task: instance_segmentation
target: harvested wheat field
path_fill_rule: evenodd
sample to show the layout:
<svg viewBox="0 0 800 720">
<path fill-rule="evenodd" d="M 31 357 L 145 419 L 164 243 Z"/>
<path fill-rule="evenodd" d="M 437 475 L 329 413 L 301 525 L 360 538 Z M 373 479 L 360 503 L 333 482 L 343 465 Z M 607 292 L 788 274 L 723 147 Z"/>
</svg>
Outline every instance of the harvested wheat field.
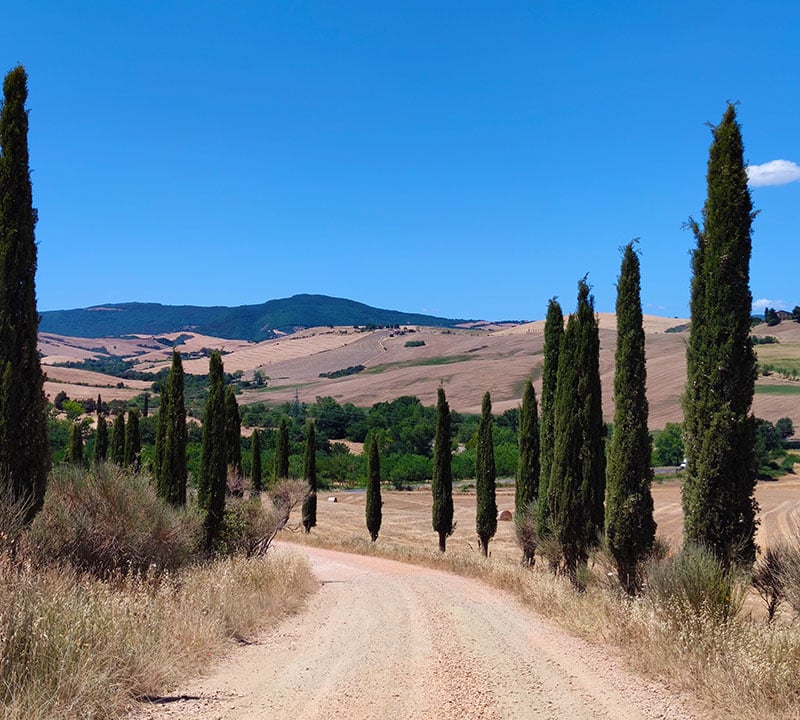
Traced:
<svg viewBox="0 0 800 720">
<path fill-rule="evenodd" d="M 405 395 L 416 395 L 426 406 L 435 404 L 437 387 L 443 385 L 453 411 L 479 413 L 483 391 L 491 391 L 494 411 L 498 414 L 519 405 L 525 380 L 532 376 L 538 394 L 543 360 L 543 321 L 518 325 L 479 325 L 461 329 L 414 327 L 365 331 L 342 327 L 311 328 L 260 343 L 214 338 L 189 332 L 125 338 L 84 339 L 42 334 L 39 345 L 50 379 L 69 384 L 69 388 L 47 384 L 48 397 L 64 388 L 73 399 L 93 398 L 99 392 L 109 399 L 133 397 L 132 391 L 148 389 L 147 381 L 124 381 L 125 389 L 113 392 L 120 378 L 99 373 L 77 377 L 86 371 L 55 367 L 57 363 L 116 357 L 132 363 L 132 370 L 154 373 L 168 365 L 173 344 L 182 352 L 186 373 L 206 374 L 208 349 L 221 349 L 226 372 L 240 372 L 249 380 L 257 369 L 269 377 L 268 388 L 246 389 L 239 398 L 240 403 L 301 401 L 313 402 L 319 395 L 365 407 Z M 685 384 L 685 345 L 688 338 L 685 319 L 645 316 L 650 426 L 655 430 L 682 419 L 680 400 Z M 787 416 L 800 427 L 800 385 L 774 372 L 759 377 L 753 404 L 754 415 L 773 421 Z M 616 335 L 614 314 L 600 314 L 600 363 L 604 416 L 609 422 L 613 417 L 613 378 Z M 756 328 L 756 333 L 772 333 L 780 342 L 755 348 L 763 362 L 793 365 L 800 357 L 800 324 L 785 322 L 774 328 Z M 336 378 L 323 376 L 362 365 L 362 371 Z"/>
</svg>

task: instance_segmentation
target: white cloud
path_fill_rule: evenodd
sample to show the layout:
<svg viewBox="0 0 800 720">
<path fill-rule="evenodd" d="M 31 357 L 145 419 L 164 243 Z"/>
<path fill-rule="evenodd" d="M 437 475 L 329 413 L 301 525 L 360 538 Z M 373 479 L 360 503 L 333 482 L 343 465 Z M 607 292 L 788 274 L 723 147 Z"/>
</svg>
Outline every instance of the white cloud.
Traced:
<svg viewBox="0 0 800 720">
<path fill-rule="evenodd" d="M 778 309 L 788 309 L 788 304 L 783 300 L 774 300 L 762 298 L 752 302 L 752 310 L 763 310 L 768 307 Z"/>
<path fill-rule="evenodd" d="M 759 165 L 751 165 L 747 168 L 748 182 L 750 186 L 767 186 L 782 185 L 800 180 L 800 166 L 793 162 L 781 159 L 775 160 Z"/>
</svg>

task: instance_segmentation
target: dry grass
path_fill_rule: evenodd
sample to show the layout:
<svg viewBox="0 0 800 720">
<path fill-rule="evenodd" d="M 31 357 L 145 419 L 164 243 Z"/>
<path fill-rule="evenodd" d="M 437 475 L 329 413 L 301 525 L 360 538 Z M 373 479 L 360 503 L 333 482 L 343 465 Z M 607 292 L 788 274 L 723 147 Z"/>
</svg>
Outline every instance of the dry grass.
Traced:
<svg viewBox="0 0 800 720">
<path fill-rule="evenodd" d="M 668 613 L 659 612 L 651 603 L 641 600 L 629 601 L 607 575 L 611 568 L 601 555 L 595 558 L 585 594 L 575 593 L 567 580 L 553 576 L 540 559 L 532 570 L 520 565 L 520 551 L 514 548 L 512 523 L 499 523 L 499 541 L 490 543 L 491 557 L 485 561 L 469 541 L 474 534 L 474 509 L 469 513 L 464 496 L 455 495 L 460 525 L 448 542 L 448 552 L 442 555 L 436 548 L 436 536 L 430 528 L 430 506 L 419 493 L 384 493 L 384 523 L 378 543 L 370 543 L 365 527 L 362 498 L 338 495 L 339 503 L 329 503 L 323 495 L 318 506 L 318 525 L 310 535 L 291 535 L 293 541 L 414 563 L 476 578 L 514 594 L 535 611 L 545 615 L 570 632 L 593 642 L 617 647 L 631 668 L 695 698 L 706 717 L 782 719 L 800 716 L 800 634 L 796 625 L 785 620 L 768 627 L 760 614 L 757 619 L 747 612 L 726 622 L 689 622 L 677 625 Z M 403 531 L 394 523 L 392 509 L 396 502 L 403 523 L 412 525 Z"/>
<path fill-rule="evenodd" d="M 0 559 L 0 688 L 3 701 L 2 717 L 10 719 L 83 717 L 110 718 L 119 717 L 134 698 L 161 695 L 189 674 L 199 672 L 228 647 L 231 639 L 243 639 L 300 607 L 315 585 L 308 565 L 296 557 L 275 552 L 268 557 L 224 559 L 165 578 L 129 577 L 107 583 L 66 569 L 35 570 L 29 565 L 16 566 L 7 556 Z"/>
</svg>

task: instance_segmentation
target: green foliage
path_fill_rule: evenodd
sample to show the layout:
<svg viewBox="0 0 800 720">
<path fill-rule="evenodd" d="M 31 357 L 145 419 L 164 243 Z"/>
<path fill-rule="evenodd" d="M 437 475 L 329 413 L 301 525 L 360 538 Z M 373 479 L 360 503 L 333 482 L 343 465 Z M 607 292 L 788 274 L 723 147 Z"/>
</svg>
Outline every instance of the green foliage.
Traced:
<svg viewBox="0 0 800 720">
<path fill-rule="evenodd" d="M 440 386 L 437 391 L 436 426 L 433 452 L 434 456 L 431 486 L 432 498 L 432 521 L 433 529 L 438 535 L 440 552 L 446 552 L 446 540 L 452 533 L 454 529 L 453 517 L 454 509 L 452 495 L 452 461 L 451 416 L 444 389 Z"/>
<path fill-rule="evenodd" d="M 631 595 L 641 588 L 640 566 L 652 549 L 656 527 L 653 517 L 651 443 L 648 427 L 649 410 L 646 395 L 645 341 L 640 294 L 640 262 L 632 242 L 624 248 L 616 301 L 617 337 L 614 383 L 614 430 L 608 454 L 605 521 L 608 547 L 615 561 L 620 584 Z"/>
<path fill-rule="evenodd" d="M 410 340 L 405 342 L 404 347 L 407 348 L 412 348 L 425 346 L 425 340 Z"/>
<path fill-rule="evenodd" d="M 377 437 L 373 437 L 369 444 L 368 453 L 367 485 L 366 496 L 366 524 L 372 541 L 376 542 L 380 530 L 382 519 L 382 505 L 380 483 L 380 458 Z"/>
<path fill-rule="evenodd" d="M 82 467 L 84 464 L 84 457 L 83 450 L 84 450 L 82 433 L 80 424 L 73 422 L 70 432 L 69 443 L 65 460 L 69 464 Z"/>
<path fill-rule="evenodd" d="M 550 483 L 552 472 L 553 452 L 555 433 L 555 404 L 559 359 L 564 333 L 564 323 L 562 310 L 557 300 L 553 298 L 549 301 L 544 330 L 544 357 L 542 375 L 541 413 L 540 426 L 540 479 L 537 508 L 537 529 L 539 537 L 548 536 L 550 521 Z"/>
<path fill-rule="evenodd" d="M 198 500 L 200 508 L 205 511 L 205 546 L 209 551 L 213 548 L 222 526 L 225 504 L 227 458 L 225 428 L 225 399 L 223 365 L 220 354 L 216 351 L 211 354 L 209 365 L 209 391 L 204 413 L 200 484 L 198 490 Z"/>
<path fill-rule="evenodd" d="M 684 332 L 690 328 L 690 323 L 682 324 L 665 329 L 665 333 L 680 333 Z"/>
<path fill-rule="evenodd" d="M 304 478 L 308 485 L 308 493 L 303 503 L 301 515 L 302 523 L 306 533 L 310 532 L 311 528 L 316 526 L 317 498 L 316 442 L 315 433 L 315 425 L 313 420 L 309 420 L 306 429 L 306 442 L 304 458 Z"/>
<path fill-rule="evenodd" d="M 30 521 L 42 506 L 50 463 L 46 401 L 43 390 L 44 376 L 41 369 L 37 344 L 39 317 L 36 306 L 35 275 L 37 260 L 35 233 L 37 214 L 32 204 L 28 146 L 27 77 L 25 70 L 20 64 L 6 75 L 3 86 L 4 100 L 0 117 L 0 478 L 12 500 L 27 507 L 26 520 Z"/>
<path fill-rule="evenodd" d="M 775 308 L 766 307 L 764 311 L 764 320 L 768 327 L 773 327 L 777 325 L 781 322 L 780 317 L 779 317 Z"/>
<path fill-rule="evenodd" d="M 289 478 L 289 439 L 288 420 L 285 416 L 281 418 L 275 434 L 275 449 L 274 476 L 274 481 Z"/>
<path fill-rule="evenodd" d="M 525 385 L 519 417 L 519 427 L 518 440 L 519 446 L 515 493 L 515 522 L 518 530 L 525 529 L 521 536 L 518 532 L 518 540 L 524 537 L 525 541 L 521 543 L 524 555 L 523 561 L 527 564 L 533 564 L 534 558 L 532 547 L 535 548 L 535 544 L 530 542 L 531 536 L 529 531 L 531 524 L 521 522 L 526 513 L 535 512 L 540 480 L 540 461 L 539 426 L 536 397 L 532 382 L 528 380 Z"/>
<path fill-rule="evenodd" d="M 134 409 L 129 412 L 125 432 L 124 459 L 124 466 L 132 469 L 137 472 L 140 466 L 141 446 L 141 440 L 139 422 L 139 413 L 138 409 Z"/>
<path fill-rule="evenodd" d="M 691 328 L 687 351 L 687 383 L 683 401 L 687 467 L 683 493 L 686 540 L 708 547 L 724 563 L 752 564 L 755 556 L 755 498 L 754 424 L 750 414 L 756 371 L 755 358 L 750 335 L 750 312 L 752 301 L 749 285 L 749 268 L 753 212 L 744 161 L 741 135 L 734 107 L 729 105 L 720 125 L 714 127 L 707 172 L 708 195 L 703 211 L 704 228 L 690 220 L 698 244 L 692 255 Z"/>
<path fill-rule="evenodd" d="M 793 308 L 792 313 L 792 320 L 797 323 L 800 323 L 800 305 L 797 305 Z"/>
<path fill-rule="evenodd" d="M 497 513 L 495 481 L 496 477 L 492 428 L 493 423 L 492 419 L 490 394 L 487 390 L 483 397 L 481 419 L 478 432 L 478 440 L 476 458 L 476 530 L 483 555 L 488 557 L 488 546 L 497 529 Z"/>
<path fill-rule="evenodd" d="M 791 418 L 785 417 L 780 419 L 775 423 L 775 427 L 780 436 L 784 440 L 794 435 L 794 427 Z"/>
<path fill-rule="evenodd" d="M 108 426 L 105 417 L 98 412 L 96 438 L 94 447 L 93 458 L 94 464 L 98 464 L 106 461 L 108 453 L 109 438 L 108 433 Z"/>
<path fill-rule="evenodd" d="M 121 411 L 115 418 L 112 428 L 111 443 L 111 462 L 121 467 L 125 464 L 125 438 L 126 434 L 125 425 L 125 415 Z"/>
<path fill-rule="evenodd" d="M 162 385 L 156 437 L 154 472 L 158 494 L 173 506 L 182 506 L 186 504 L 188 428 L 187 430 L 184 388 L 184 375 L 180 353 L 173 349 L 171 367 L 167 379 Z"/>
<path fill-rule="evenodd" d="M 774 336 L 768 335 L 766 336 L 752 336 L 752 341 L 753 345 L 779 344 L 779 340 Z"/>
<path fill-rule="evenodd" d="M 685 456 L 684 452 L 682 432 L 682 425 L 679 423 L 666 423 L 664 430 L 654 433 L 654 448 L 652 464 L 656 466 L 678 466 L 683 460 Z"/>
<path fill-rule="evenodd" d="M 251 437 L 251 453 L 252 457 L 251 464 L 251 481 L 253 493 L 257 494 L 261 492 L 263 479 L 262 462 L 261 434 L 256 428 Z"/>
<path fill-rule="evenodd" d="M 241 449 L 241 420 L 237 400 L 232 386 L 228 385 L 225 392 L 225 419 L 226 453 L 227 464 L 236 475 L 240 475 L 242 462 Z"/>
<path fill-rule="evenodd" d="M 565 570 L 576 584 L 578 568 L 586 563 L 590 549 L 596 546 L 603 530 L 605 481 L 605 456 L 603 444 L 604 427 L 602 413 L 599 368 L 599 333 L 593 300 L 585 279 L 578 284 L 577 310 L 569 318 L 560 349 L 554 418 L 554 440 L 552 470 L 549 492 L 550 531 L 560 547 Z"/>
<path fill-rule="evenodd" d="M 344 377 L 360 373 L 366 369 L 364 365 L 360 365 L 350 366 L 346 368 L 330 372 L 325 372 L 319 373 L 319 377 L 333 379 Z"/>
</svg>

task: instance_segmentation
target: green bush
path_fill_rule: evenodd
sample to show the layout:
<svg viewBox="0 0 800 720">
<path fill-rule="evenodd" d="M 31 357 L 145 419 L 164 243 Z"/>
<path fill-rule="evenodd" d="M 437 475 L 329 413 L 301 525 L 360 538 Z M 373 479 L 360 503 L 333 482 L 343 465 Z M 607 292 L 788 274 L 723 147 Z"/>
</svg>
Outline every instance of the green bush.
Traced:
<svg viewBox="0 0 800 720">
<path fill-rule="evenodd" d="M 722 623 L 736 616 L 741 608 L 744 595 L 744 590 L 734 571 L 726 570 L 710 550 L 702 546 L 686 543 L 679 554 L 660 560 L 653 560 L 647 564 L 645 572 L 646 580 L 645 599 L 651 604 L 658 615 L 675 626 L 682 627 L 696 622 L 703 623 L 707 622 Z"/>
<path fill-rule="evenodd" d="M 51 473 L 42 511 L 36 517 L 27 536 L 34 559 L 44 564 L 69 562 L 78 569 L 102 577 L 118 572 L 138 572 L 176 568 L 191 559 L 200 539 L 200 521 L 193 514 L 171 508 L 158 497 L 145 476 L 121 469 L 112 464 L 101 464 L 87 472 L 80 468 L 60 466 Z"/>
</svg>

